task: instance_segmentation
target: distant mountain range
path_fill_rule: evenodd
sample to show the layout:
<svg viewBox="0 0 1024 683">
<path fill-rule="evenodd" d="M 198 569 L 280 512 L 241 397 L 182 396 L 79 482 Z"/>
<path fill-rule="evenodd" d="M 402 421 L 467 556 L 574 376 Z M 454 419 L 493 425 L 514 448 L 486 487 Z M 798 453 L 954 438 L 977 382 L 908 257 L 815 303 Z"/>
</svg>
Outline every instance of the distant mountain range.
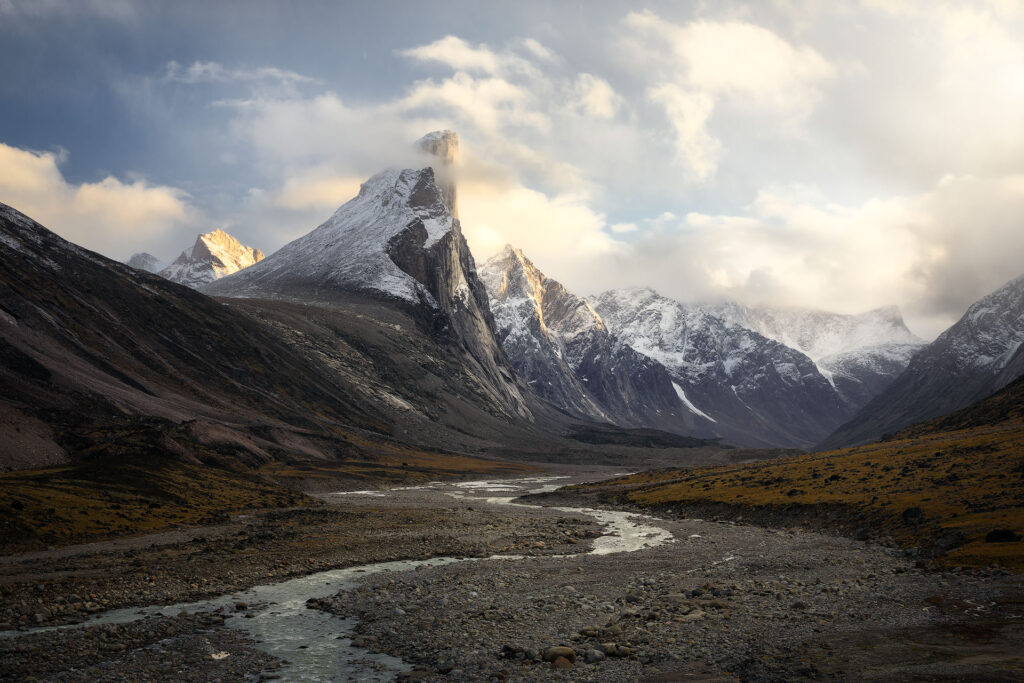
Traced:
<svg viewBox="0 0 1024 683">
<path fill-rule="evenodd" d="M 262 260 L 265 256 L 259 249 L 242 245 L 236 238 L 220 229 L 199 235 L 191 247 L 184 250 L 173 263 L 166 265 L 150 253 L 143 252 L 134 254 L 125 264 L 131 267 L 158 274 L 166 279 L 195 288 L 248 267 Z"/>
<path fill-rule="evenodd" d="M 905 371 L 857 414 L 820 444 L 821 449 L 835 448 L 869 442 L 913 424 L 964 408 L 991 395 L 1024 373 L 1024 275 L 1013 280 L 971 305 L 961 319 L 913 357 Z"/>
<path fill-rule="evenodd" d="M 481 268 L 480 277 L 486 286 L 499 340 L 516 371 L 537 394 L 568 414 L 590 420 L 632 427 L 649 427 L 689 435 L 714 436 L 707 419 L 696 414 L 682 403 L 664 366 L 635 350 L 610 333 L 600 315 L 586 302 L 540 272 L 521 251 L 508 246 Z"/>
<path fill-rule="evenodd" d="M 565 439 L 690 443 L 653 430 L 747 447 L 829 447 L 859 443 L 971 404 L 1024 373 L 1024 277 L 973 304 L 963 319 L 929 345 L 910 333 L 895 306 L 851 316 L 803 309 L 749 307 L 733 302 L 683 303 L 646 288 L 616 289 L 585 299 L 542 272 L 521 250 L 508 246 L 478 269 L 462 232 L 451 165 L 458 162 L 458 137 L 442 130 L 417 141 L 431 165 L 418 169 L 388 169 L 373 176 L 323 224 L 268 257 L 219 230 L 204 234 L 165 269 L 149 254 L 134 255 L 127 268 L 64 241 L 7 206 L 0 213 L 0 250 L 18 274 L 1 280 L 0 375 L 8 409 L 34 429 L 48 462 L 61 459 L 85 433 L 107 434 L 132 414 L 159 420 L 165 443 L 182 443 L 179 425 L 190 420 L 205 445 L 255 461 L 293 450 L 319 457 L 333 457 L 354 447 L 356 431 L 423 447 L 506 454 L 511 450 L 568 448 Z"/>
</svg>

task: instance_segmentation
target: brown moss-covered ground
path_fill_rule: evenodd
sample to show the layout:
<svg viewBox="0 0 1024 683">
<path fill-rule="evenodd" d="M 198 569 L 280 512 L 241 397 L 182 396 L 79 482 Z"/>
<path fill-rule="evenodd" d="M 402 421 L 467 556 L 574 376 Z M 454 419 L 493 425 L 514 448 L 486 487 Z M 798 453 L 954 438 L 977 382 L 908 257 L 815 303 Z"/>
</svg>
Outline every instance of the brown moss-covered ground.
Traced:
<svg viewBox="0 0 1024 683">
<path fill-rule="evenodd" d="M 422 451 L 396 446 L 393 454 L 342 461 L 271 463 L 253 472 L 240 466 L 236 470 L 184 462 L 175 458 L 156 456 L 91 458 L 73 466 L 0 473 L 0 552 L 6 553 L 156 531 L 164 529 L 226 521 L 228 514 L 245 510 L 289 507 L 319 503 L 297 490 L 316 491 L 382 487 L 397 484 L 485 475 L 511 475 L 533 471 L 532 466 L 494 462 L 470 457 Z"/>
<path fill-rule="evenodd" d="M 1024 572 L 1024 542 L 986 542 L 986 535 L 1001 528 L 1024 535 L 1024 422 L 1019 413 L 1021 386 L 1010 387 L 1011 401 L 1004 392 L 972 409 L 903 431 L 888 441 L 853 448 L 750 464 L 650 471 L 604 483 L 575 487 L 574 492 L 592 494 L 605 500 L 685 514 L 720 514 L 757 523 L 794 522 L 832 528 L 866 537 L 889 538 L 903 546 L 927 548 L 942 564 L 973 567 L 995 565 Z"/>
<path fill-rule="evenodd" d="M 380 488 L 401 484 L 419 484 L 438 480 L 485 476 L 522 476 L 538 470 L 536 466 L 520 463 L 510 463 L 419 449 L 395 443 L 387 444 L 369 441 L 365 444 L 356 441 L 358 446 L 368 452 L 373 448 L 374 456 L 333 462 L 320 461 L 272 462 L 257 470 L 264 477 L 305 491 L 316 492 L 365 488 Z"/>
</svg>

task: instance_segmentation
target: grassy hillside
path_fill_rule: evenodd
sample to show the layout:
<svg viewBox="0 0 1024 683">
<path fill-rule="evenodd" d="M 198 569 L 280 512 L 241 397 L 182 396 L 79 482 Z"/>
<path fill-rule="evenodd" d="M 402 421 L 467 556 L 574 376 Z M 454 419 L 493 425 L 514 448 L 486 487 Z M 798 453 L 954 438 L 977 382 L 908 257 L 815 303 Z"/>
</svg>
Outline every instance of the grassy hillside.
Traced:
<svg viewBox="0 0 1024 683">
<path fill-rule="evenodd" d="M 792 523 L 840 530 L 862 537 L 887 537 L 902 545 L 924 547 L 946 565 L 979 566 L 994 564 L 1024 572 L 1024 542 L 987 542 L 989 533 L 1000 530 L 1024 534 L 1024 380 L 1019 380 L 985 401 L 943 418 L 909 428 L 886 441 L 859 447 L 751 464 L 645 472 L 604 484 L 576 487 L 576 491 L 648 508 L 684 513 L 719 514 L 764 523 Z"/>
</svg>

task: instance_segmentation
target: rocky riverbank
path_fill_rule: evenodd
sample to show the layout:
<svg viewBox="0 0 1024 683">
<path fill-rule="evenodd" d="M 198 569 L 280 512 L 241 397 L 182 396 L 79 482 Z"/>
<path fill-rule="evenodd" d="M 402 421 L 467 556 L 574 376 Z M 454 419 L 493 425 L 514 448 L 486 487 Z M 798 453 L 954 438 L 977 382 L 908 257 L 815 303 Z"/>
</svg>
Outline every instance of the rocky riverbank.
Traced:
<svg viewBox="0 0 1024 683">
<path fill-rule="evenodd" d="M 311 606 L 358 619 L 358 640 L 368 648 L 400 657 L 418 667 L 409 678 L 440 681 L 535 680 L 620 681 L 635 680 L 922 680 L 945 676 L 963 680 L 1020 680 L 1024 664 L 1014 643 L 1023 633 L 1019 616 L 1024 596 L 1019 578 L 1001 572 L 935 573 L 922 570 L 902 552 L 815 533 L 770 530 L 733 524 L 693 520 L 658 523 L 673 532 L 677 542 L 633 554 L 531 559 L 520 562 L 465 564 L 370 579 L 358 589 Z"/>
<path fill-rule="evenodd" d="M 401 658 L 415 668 L 399 678 L 444 681 L 531 680 L 625 681 L 726 680 L 1020 680 L 1024 675 L 1018 644 L 1023 637 L 1024 587 L 1018 577 L 1001 571 L 937 572 L 925 569 L 903 551 L 828 535 L 692 519 L 647 520 L 656 527 L 640 534 L 671 534 L 671 541 L 635 553 L 589 554 L 599 527 L 583 514 L 532 506 L 509 506 L 493 496 L 513 496 L 498 483 L 474 488 L 465 485 L 328 497 L 325 507 L 255 513 L 218 525 L 126 541 L 2 558 L 3 619 L 17 627 L 75 622 L 107 607 L 170 603 L 232 593 L 243 588 L 332 568 L 401 558 L 519 556 L 365 575 L 354 588 L 309 599 L 299 612 L 353 618 L 326 634 L 329 643 L 351 639 L 358 648 Z M 259 607 L 231 601 L 225 608 L 200 614 L 150 617 L 130 624 L 89 626 L 0 639 L 0 680 L 238 680 L 289 674 L 286 660 L 301 657 L 302 643 L 272 657 L 226 616 L 259 618 Z"/>
<path fill-rule="evenodd" d="M 325 507 L 256 512 L 238 516 L 229 523 L 96 544 L 3 557 L 0 563 L 0 631 L 79 623 L 99 613 L 121 607 L 173 604 L 198 600 L 330 569 L 403 559 L 421 559 L 438 556 L 483 557 L 495 554 L 547 555 L 577 551 L 601 532 L 592 520 L 541 509 L 507 508 L 501 511 L 483 510 L 444 495 L 399 499 L 372 496 L 328 496 Z M 0 639 L 0 680 L 170 680 L 238 680 L 278 666 L 274 658 L 255 649 L 243 634 L 223 626 L 223 613 L 174 617 L 151 617 L 131 624 L 88 626 Z M 230 656 L 215 659 L 219 652 Z"/>
<path fill-rule="evenodd" d="M 257 675 L 263 670 L 268 678 L 281 665 L 277 659 L 255 648 L 251 640 L 239 632 L 224 627 L 224 614 L 208 613 L 173 617 L 155 617 L 128 624 L 91 626 L 75 629 L 43 632 L 15 639 L 0 640 L 0 680 L 121 681 L 236 681 Z"/>
<path fill-rule="evenodd" d="M 574 549 L 578 542 L 598 534 L 598 526 L 589 521 L 565 518 L 560 525 L 548 520 L 556 514 L 528 514 L 517 508 L 498 514 L 448 500 L 437 500 L 430 507 L 386 504 L 381 497 L 361 501 L 336 496 L 330 506 L 239 515 L 231 524 L 193 528 L 189 532 L 138 538 L 132 546 L 114 549 L 105 544 L 80 547 L 78 554 L 63 550 L 4 557 L 0 565 L 0 630 L 79 622 L 96 613 L 115 608 L 192 601 L 328 569 L 401 559 L 421 559 L 438 556 L 482 557 L 497 554 L 552 554 Z"/>
</svg>

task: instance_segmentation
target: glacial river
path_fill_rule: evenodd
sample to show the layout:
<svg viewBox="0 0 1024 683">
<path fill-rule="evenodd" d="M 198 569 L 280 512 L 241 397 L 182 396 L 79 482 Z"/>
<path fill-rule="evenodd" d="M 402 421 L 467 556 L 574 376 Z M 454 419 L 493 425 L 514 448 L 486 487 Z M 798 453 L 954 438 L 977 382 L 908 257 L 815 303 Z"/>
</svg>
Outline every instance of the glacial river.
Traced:
<svg viewBox="0 0 1024 683">
<path fill-rule="evenodd" d="M 357 622 L 305 606 L 308 599 L 328 597 L 354 587 L 365 577 L 384 572 L 399 572 L 471 561 L 524 561 L 523 556 L 496 555 L 486 558 L 461 558 L 448 557 L 370 564 L 321 572 L 273 584 L 263 585 L 202 601 L 161 606 L 119 609 L 101 613 L 81 624 L 55 628 L 73 628 L 85 625 L 125 623 L 156 615 L 174 616 L 185 610 L 190 613 L 223 610 L 229 627 L 247 632 L 261 649 L 288 662 L 276 674 L 286 681 L 322 682 L 343 680 L 374 681 L 393 681 L 396 675 L 412 668 L 400 659 L 372 653 L 352 645 L 350 636 Z M 529 477 L 520 479 L 443 483 L 439 482 L 420 487 L 404 487 L 386 491 L 339 492 L 336 496 L 401 496 L 406 491 L 430 491 L 480 503 L 520 506 L 514 500 L 521 495 L 556 490 L 564 477 Z M 672 541 L 670 532 L 650 524 L 650 518 L 632 513 L 584 508 L 560 507 L 553 509 L 592 517 L 604 527 L 604 535 L 594 540 L 589 554 L 606 554 L 637 551 Z M 32 630 L 0 632 L 0 638 L 27 635 Z M 236 602 L 246 602 L 250 616 L 234 610 Z M 558 556 L 570 560 L 578 555 Z"/>
</svg>

